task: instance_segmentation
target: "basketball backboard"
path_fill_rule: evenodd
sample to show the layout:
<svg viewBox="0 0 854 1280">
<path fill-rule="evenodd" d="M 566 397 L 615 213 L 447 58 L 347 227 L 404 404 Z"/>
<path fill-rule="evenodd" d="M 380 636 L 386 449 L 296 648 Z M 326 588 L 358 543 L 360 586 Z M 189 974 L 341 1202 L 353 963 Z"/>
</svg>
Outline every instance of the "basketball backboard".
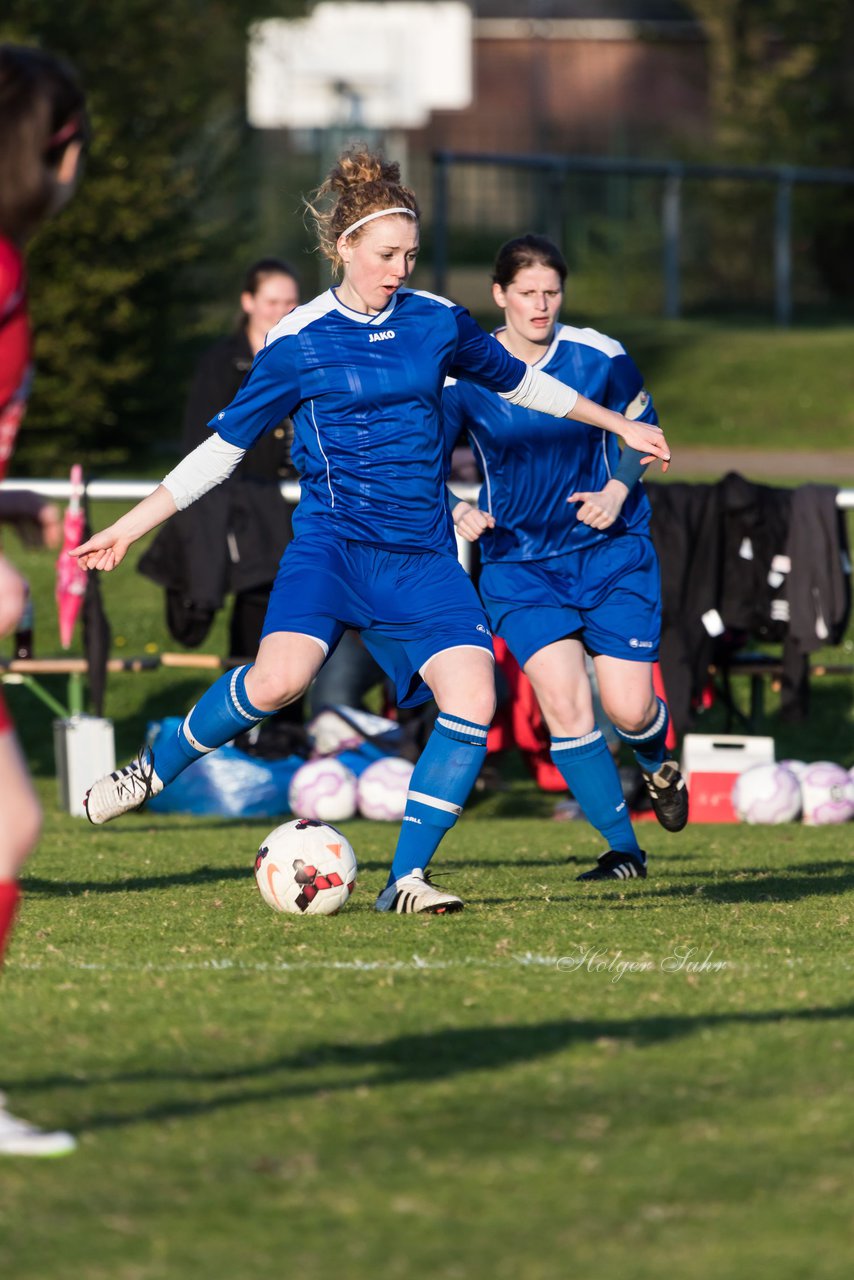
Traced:
<svg viewBox="0 0 854 1280">
<path fill-rule="evenodd" d="M 472 17 L 469 5 L 461 0 L 388 0 L 321 0 L 307 18 L 292 20 L 271 19 L 255 24 L 250 31 L 248 55 L 248 118 L 253 127 L 307 129 L 349 125 L 378 129 L 403 129 L 424 127 L 432 110 L 463 109 L 472 99 L 471 43 Z"/>
</svg>

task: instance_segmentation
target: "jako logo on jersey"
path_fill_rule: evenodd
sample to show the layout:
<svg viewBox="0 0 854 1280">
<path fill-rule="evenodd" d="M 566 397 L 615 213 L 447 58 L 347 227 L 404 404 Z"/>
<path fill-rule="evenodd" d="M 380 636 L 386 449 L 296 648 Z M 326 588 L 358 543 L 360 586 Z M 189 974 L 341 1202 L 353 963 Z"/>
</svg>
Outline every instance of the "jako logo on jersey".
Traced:
<svg viewBox="0 0 854 1280">
<path fill-rule="evenodd" d="M 394 330 L 387 330 L 385 331 L 372 332 L 369 337 L 369 342 L 372 343 L 389 339 L 393 339 L 397 336 Z"/>
<path fill-rule="evenodd" d="M 654 647 L 654 643 L 651 641 L 640 640 L 634 637 L 629 640 L 629 646 L 635 649 L 639 648 L 650 649 Z"/>
</svg>

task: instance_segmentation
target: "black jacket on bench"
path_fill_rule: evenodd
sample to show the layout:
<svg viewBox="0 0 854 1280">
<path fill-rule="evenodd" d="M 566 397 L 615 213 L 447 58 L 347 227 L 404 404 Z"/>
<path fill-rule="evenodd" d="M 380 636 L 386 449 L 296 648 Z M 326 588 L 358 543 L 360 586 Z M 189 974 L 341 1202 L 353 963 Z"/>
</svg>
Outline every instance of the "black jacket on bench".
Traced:
<svg viewBox="0 0 854 1280">
<path fill-rule="evenodd" d="M 691 727 L 693 702 L 701 696 L 712 660 L 726 661 L 726 654 L 704 624 L 703 616 L 714 610 L 725 629 L 783 645 L 782 713 L 791 719 L 805 716 L 808 706 L 808 654 L 825 645 L 838 642 L 846 628 L 850 604 L 848 547 L 845 522 L 835 505 L 837 490 L 829 486 L 808 485 L 794 490 L 755 484 L 732 472 L 715 484 L 647 484 L 652 510 L 651 534 L 661 563 L 663 616 L 660 664 L 671 713 L 678 734 Z"/>
</svg>

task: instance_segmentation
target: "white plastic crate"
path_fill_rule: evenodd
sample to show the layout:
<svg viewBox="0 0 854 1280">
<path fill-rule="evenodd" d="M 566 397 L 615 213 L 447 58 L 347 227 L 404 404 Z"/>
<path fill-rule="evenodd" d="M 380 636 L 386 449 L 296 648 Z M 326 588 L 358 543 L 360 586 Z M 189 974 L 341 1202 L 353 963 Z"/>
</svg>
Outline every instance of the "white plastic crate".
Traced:
<svg viewBox="0 0 854 1280">
<path fill-rule="evenodd" d="M 85 817 L 84 798 L 92 783 L 102 776 L 115 770 L 115 750 L 113 722 L 108 719 L 78 714 L 67 719 L 54 720 L 54 746 L 60 806 L 67 812 L 75 816 Z"/>
<path fill-rule="evenodd" d="M 763 736 L 715 735 L 689 734 L 684 737 L 681 767 L 689 790 L 690 800 L 690 820 L 694 822 L 726 823 L 738 821 L 731 802 L 732 787 L 738 775 L 757 764 L 773 763 L 775 759 L 774 738 Z"/>
</svg>

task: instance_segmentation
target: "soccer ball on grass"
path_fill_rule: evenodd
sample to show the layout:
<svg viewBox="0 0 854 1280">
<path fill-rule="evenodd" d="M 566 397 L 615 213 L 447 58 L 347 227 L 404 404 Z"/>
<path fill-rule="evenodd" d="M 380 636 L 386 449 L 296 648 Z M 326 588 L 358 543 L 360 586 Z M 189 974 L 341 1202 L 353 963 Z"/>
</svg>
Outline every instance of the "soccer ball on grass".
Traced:
<svg viewBox="0 0 854 1280">
<path fill-rule="evenodd" d="M 365 769 L 358 778 L 357 797 L 359 811 L 363 817 L 374 820 L 399 821 L 403 819 L 409 786 L 414 768 L 412 762 L 396 757 L 387 757 L 376 760 Z"/>
<path fill-rule="evenodd" d="M 345 821 L 356 814 L 356 775 L 335 758 L 324 758 L 308 762 L 299 767 L 291 780 L 288 791 L 288 803 L 292 812 L 299 817 L 325 822 Z"/>
<path fill-rule="evenodd" d="M 315 820 L 301 818 L 281 825 L 273 830 L 261 844 L 255 859 L 255 875 L 257 884 L 263 898 L 275 911 L 300 915 L 317 914 L 334 914 L 346 904 L 355 886 L 357 870 L 356 858 L 350 842 L 332 826 Z"/>
<path fill-rule="evenodd" d="M 732 795 L 733 808 L 740 819 L 751 824 L 775 824 L 793 821 L 798 817 L 801 809 L 801 792 L 797 777 L 792 771 L 780 764 L 769 763 L 757 765 L 739 774 L 733 786 Z"/>
<path fill-rule="evenodd" d="M 801 776 L 800 781 L 803 803 L 803 820 L 806 825 L 820 825 L 847 822 L 854 814 L 854 784 L 846 770 L 838 764 L 826 761 L 809 764 Z"/>
</svg>

